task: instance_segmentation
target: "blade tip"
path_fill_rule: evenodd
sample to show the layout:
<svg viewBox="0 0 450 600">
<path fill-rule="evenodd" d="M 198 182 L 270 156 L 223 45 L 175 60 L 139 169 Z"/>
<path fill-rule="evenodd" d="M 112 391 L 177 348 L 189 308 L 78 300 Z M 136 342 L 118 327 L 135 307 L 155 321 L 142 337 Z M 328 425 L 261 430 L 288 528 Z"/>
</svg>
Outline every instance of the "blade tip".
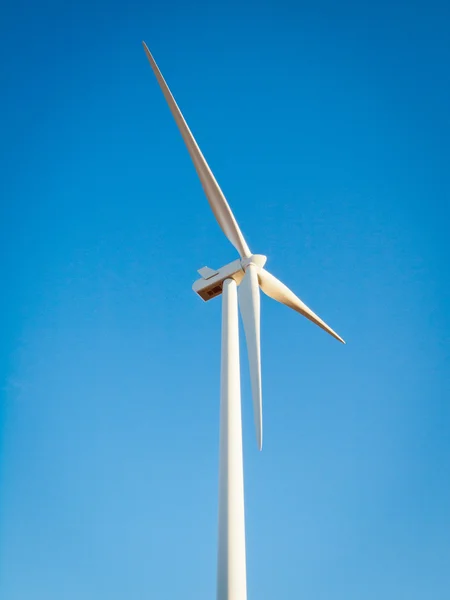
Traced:
<svg viewBox="0 0 450 600">
<path fill-rule="evenodd" d="M 326 331 L 331 334 L 335 339 L 345 345 L 346 344 L 345 340 L 334 331 L 330 329 Z"/>
</svg>

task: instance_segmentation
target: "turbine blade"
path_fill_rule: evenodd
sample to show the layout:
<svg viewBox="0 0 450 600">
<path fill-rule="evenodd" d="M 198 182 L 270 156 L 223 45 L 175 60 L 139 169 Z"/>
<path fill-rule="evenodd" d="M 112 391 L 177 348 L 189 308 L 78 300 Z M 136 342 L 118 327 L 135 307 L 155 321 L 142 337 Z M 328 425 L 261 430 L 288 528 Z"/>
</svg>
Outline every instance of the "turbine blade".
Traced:
<svg viewBox="0 0 450 600">
<path fill-rule="evenodd" d="M 233 214 L 216 180 L 198 146 L 157 65 L 145 42 L 143 42 L 143 46 L 151 66 L 178 127 L 188 150 L 211 208 L 223 232 L 239 253 L 242 258 L 251 256 L 251 253 Z"/>
<path fill-rule="evenodd" d="M 320 327 L 341 342 L 345 344 L 344 340 L 307 306 L 285 285 L 266 270 L 262 268 L 258 272 L 260 287 L 264 293 L 273 299 L 293 309 L 301 314 Z"/>
<path fill-rule="evenodd" d="M 262 450 L 262 399 L 261 376 L 260 339 L 260 296 L 258 278 L 258 267 L 252 264 L 247 267 L 245 275 L 239 287 L 239 305 L 244 327 L 247 346 L 253 402 L 254 416 L 258 448 Z"/>
</svg>

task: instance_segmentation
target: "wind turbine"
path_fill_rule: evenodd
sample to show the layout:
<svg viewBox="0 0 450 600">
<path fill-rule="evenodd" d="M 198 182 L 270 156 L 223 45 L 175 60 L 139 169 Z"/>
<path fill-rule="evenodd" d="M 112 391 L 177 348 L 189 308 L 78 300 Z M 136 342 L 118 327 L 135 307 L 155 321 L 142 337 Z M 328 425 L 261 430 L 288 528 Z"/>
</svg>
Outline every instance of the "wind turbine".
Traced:
<svg viewBox="0 0 450 600">
<path fill-rule="evenodd" d="M 238 301 L 244 327 L 248 353 L 255 425 L 258 448 L 262 450 L 262 404 L 260 338 L 260 300 L 259 287 L 268 296 L 300 313 L 341 342 L 346 342 L 309 308 L 286 286 L 265 269 L 266 256 L 251 253 L 230 207 L 199 148 L 147 45 L 143 42 L 144 50 L 186 145 L 211 208 L 224 234 L 239 253 L 240 258 L 218 269 L 203 267 L 198 272 L 202 277 L 193 284 L 193 289 L 205 302 L 223 294 L 222 314 L 221 383 L 219 465 L 219 508 L 217 584 L 217 600 L 246 600 L 246 561 L 241 411 L 238 312 Z"/>
</svg>

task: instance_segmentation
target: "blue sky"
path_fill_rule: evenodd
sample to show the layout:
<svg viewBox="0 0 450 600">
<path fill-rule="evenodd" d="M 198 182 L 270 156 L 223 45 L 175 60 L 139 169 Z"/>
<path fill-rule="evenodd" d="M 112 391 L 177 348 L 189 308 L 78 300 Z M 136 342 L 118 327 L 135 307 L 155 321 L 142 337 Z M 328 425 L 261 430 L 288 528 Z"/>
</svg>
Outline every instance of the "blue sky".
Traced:
<svg viewBox="0 0 450 600">
<path fill-rule="evenodd" d="M 223 265 L 237 256 L 213 219 L 188 155 L 140 45 L 146 39 L 254 251 L 269 255 L 267 266 L 349 342 L 344 347 L 292 311 L 262 297 L 263 388 L 265 443 L 262 454 L 256 450 L 246 361 L 242 370 L 249 599 L 304 598 L 343 600 L 447 600 L 450 581 L 449 241 L 450 75 L 449 9 L 445 2 L 310 3 L 286 2 L 176 3 L 32 3 L 28 1 L 1 6 L 1 119 L 0 231 L 2 284 L 0 319 L 1 436 L 0 489 L 0 593 L 2 600 L 193 599 L 215 597 L 220 339 L 220 300 L 204 304 L 190 291 L 198 267 Z"/>
</svg>

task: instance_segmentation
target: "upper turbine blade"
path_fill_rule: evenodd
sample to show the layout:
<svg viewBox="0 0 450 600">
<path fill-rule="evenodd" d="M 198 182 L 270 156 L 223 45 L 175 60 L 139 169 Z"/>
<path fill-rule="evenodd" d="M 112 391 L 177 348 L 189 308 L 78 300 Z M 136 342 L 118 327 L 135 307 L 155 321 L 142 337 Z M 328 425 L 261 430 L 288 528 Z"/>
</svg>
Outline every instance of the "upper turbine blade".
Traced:
<svg viewBox="0 0 450 600">
<path fill-rule="evenodd" d="M 275 300 L 295 310 L 320 327 L 342 343 L 346 342 L 311 310 L 285 285 L 266 270 L 262 268 L 258 272 L 260 286 L 264 293 Z"/>
<path fill-rule="evenodd" d="M 229 240 L 237 250 L 242 258 L 252 256 L 247 244 L 227 202 L 221 190 L 199 148 L 158 67 L 145 42 L 142 43 L 151 66 L 187 147 L 192 160 L 212 210 L 221 228 Z"/>
<path fill-rule="evenodd" d="M 245 275 L 239 287 L 239 305 L 245 332 L 249 362 L 252 393 L 253 399 L 254 416 L 258 448 L 262 450 L 262 399 L 261 376 L 260 339 L 260 296 L 258 280 L 258 267 L 252 264 L 247 267 Z"/>
</svg>

